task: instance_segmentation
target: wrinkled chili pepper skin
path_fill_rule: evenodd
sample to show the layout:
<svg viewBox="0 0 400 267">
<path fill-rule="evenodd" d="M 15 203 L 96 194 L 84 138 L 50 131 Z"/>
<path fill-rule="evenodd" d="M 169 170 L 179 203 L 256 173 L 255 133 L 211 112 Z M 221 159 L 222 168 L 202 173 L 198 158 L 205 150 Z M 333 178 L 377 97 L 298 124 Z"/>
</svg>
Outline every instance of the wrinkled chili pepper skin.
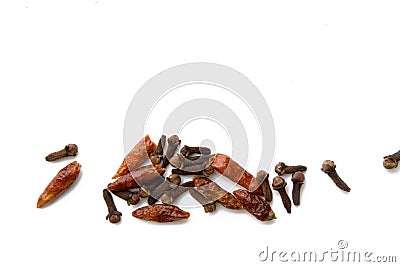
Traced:
<svg viewBox="0 0 400 267">
<path fill-rule="evenodd" d="M 193 180 L 195 186 L 198 191 L 211 200 L 215 200 L 226 208 L 235 210 L 239 210 L 244 209 L 242 205 L 233 195 L 226 191 L 217 184 L 209 179 L 205 177 L 194 177 Z"/>
<path fill-rule="evenodd" d="M 263 192 L 259 182 L 254 176 L 249 173 L 236 162 L 226 155 L 222 154 L 216 154 L 215 158 L 211 165 L 215 170 L 224 176 L 228 178 L 234 182 L 249 190 L 258 195 L 262 196 Z"/>
<path fill-rule="evenodd" d="M 269 221 L 275 219 L 276 219 L 275 215 L 270 206 L 268 202 L 260 196 L 245 190 L 235 190 L 233 193 L 235 196 L 242 204 L 247 211 L 261 221 Z"/>
<path fill-rule="evenodd" d="M 37 208 L 40 208 L 50 203 L 56 199 L 60 195 L 65 191 L 75 182 L 79 175 L 81 165 L 75 161 L 74 161 L 59 171 L 46 188 L 40 196 L 37 203 Z"/>
<path fill-rule="evenodd" d="M 155 205 L 147 206 L 139 208 L 132 212 L 132 216 L 140 219 L 162 223 L 167 222 L 171 222 L 178 221 L 184 219 L 189 219 L 190 213 L 182 210 L 174 205 L 156 204 Z"/>
<path fill-rule="evenodd" d="M 109 184 L 107 188 L 111 191 L 118 191 L 127 190 L 135 188 L 139 188 L 141 184 L 142 185 L 156 178 L 160 177 L 165 171 L 165 169 L 157 165 L 157 166 L 150 165 L 146 165 L 128 173 L 120 177 L 114 182 Z"/>
<path fill-rule="evenodd" d="M 135 170 L 141 165 L 149 158 L 150 154 L 154 152 L 157 146 L 150 138 L 147 134 L 146 136 L 139 141 L 134 147 L 125 157 L 121 165 L 116 173 L 112 178 L 114 179 L 129 173 L 130 170 Z"/>
</svg>

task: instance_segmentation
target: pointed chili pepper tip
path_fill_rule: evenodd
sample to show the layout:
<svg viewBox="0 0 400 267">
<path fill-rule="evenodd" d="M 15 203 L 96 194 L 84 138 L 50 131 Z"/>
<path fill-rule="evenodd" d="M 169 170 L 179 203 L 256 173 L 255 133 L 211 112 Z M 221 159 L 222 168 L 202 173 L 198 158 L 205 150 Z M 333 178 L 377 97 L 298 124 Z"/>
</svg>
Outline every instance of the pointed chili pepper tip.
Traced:
<svg viewBox="0 0 400 267">
<path fill-rule="evenodd" d="M 37 203 L 37 208 L 40 208 L 44 206 L 48 201 L 47 199 L 39 199 Z"/>
</svg>

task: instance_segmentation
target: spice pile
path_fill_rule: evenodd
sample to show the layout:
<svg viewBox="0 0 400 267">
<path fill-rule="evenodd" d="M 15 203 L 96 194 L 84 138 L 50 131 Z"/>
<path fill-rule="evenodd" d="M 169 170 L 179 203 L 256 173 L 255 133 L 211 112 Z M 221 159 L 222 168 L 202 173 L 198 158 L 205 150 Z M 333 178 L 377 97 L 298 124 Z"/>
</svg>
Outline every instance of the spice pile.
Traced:
<svg viewBox="0 0 400 267">
<path fill-rule="evenodd" d="M 147 135 L 138 142 L 124 158 L 116 173 L 112 178 L 116 180 L 108 185 L 103 191 L 103 197 L 108 208 L 106 219 L 113 223 L 118 223 L 123 215 L 116 208 L 112 194 L 126 201 L 128 205 L 137 205 L 142 198 L 147 200 L 148 205 L 137 209 L 132 212 L 133 217 L 149 221 L 164 222 L 171 222 L 189 218 L 190 214 L 174 205 L 175 200 L 187 192 L 199 203 L 203 206 L 205 213 L 214 212 L 219 204 L 226 208 L 234 210 L 246 210 L 260 221 L 270 221 L 276 219 L 275 215 L 270 206 L 273 196 L 269 180 L 269 175 L 265 170 L 260 170 L 255 177 L 248 172 L 232 159 L 225 154 L 213 154 L 209 148 L 184 146 L 180 149 L 180 153 L 175 154 L 181 143 L 178 136 L 174 135 L 168 138 L 163 134 L 156 146 Z M 275 168 L 275 172 L 279 175 L 272 180 L 272 188 L 278 192 L 287 212 L 291 214 L 291 206 L 292 202 L 285 189 L 287 183 L 281 176 L 291 174 L 293 183 L 292 198 L 294 205 L 300 205 L 300 197 L 301 187 L 305 180 L 304 172 L 307 171 L 307 167 L 301 165 L 289 166 L 280 161 Z M 48 185 L 38 199 L 37 208 L 40 208 L 52 202 L 72 185 L 79 176 L 81 165 L 75 161 L 62 168 Z M 327 174 L 340 189 L 350 193 L 350 189 L 337 173 L 335 163 L 329 159 L 323 162 L 321 170 Z M 244 188 L 229 192 L 210 179 L 213 172 L 217 172 Z M 47 162 L 78 154 L 78 147 L 74 144 L 69 144 L 59 151 L 49 154 L 46 158 Z M 385 157 L 384 166 L 394 168 L 400 159 L 400 151 L 395 154 Z M 168 165 L 173 167 L 170 175 L 165 178 L 164 174 Z M 182 176 L 192 176 L 189 180 L 183 181 Z M 149 158 L 151 164 L 142 166 Z M 160 200 L 162 204 L 157 204 Z"/>
<path fill-rule="evenodd" d="M 259 171 L 255 177 L 245 170 L 236 162 L 224 154 L 212 154 L 210 148 L 183 146 L 179 153 L 175 155 L 181 142 L 176 134 L 167 139 L 163 134 L 157 145 L 147 136 L 140 140 L 126 156 L 113 178 L 117 180 L 108 185 L 103 191 L 103 196 L 108 208 L 108 214 L 106 218 L 112 223 L 118 223 L 122 214 L 116 209 L 111 193 L 126 201 L 128 205 L 135 205 L 139 203 L 141 198 L 147 198 L 148 205 L 137 209 L 132 212 L 133 216 L 140 219 L 159 222 L 171 222 L 189 218 L 190 214 L 174 205 L 175 200 L 187 191 L 197 202 L 202 205 L 206 213 L 216 211 L 217 203 L 228 209 L 239 210 L 244 209 L 261 221 L 269 221 L 276 218 L 269 204 L 272 199 L 272 193 L 268 178 L 269 174 L 263 170 Z M 294 184 L 292 196 L 295 205 L 300 205 L 300 189 L 305 180 L 303 172 L 308 169 L 304 166 L 287 166 L 283 163 L 279 163 L 275 169 L 278 175 L 293 174 L 292 180 Z M 231 194 L 209 178 L 216 171 L 244 188 L 235 190 Z M 273 189 L 279 192 L 287 212 L 291 213 L 291 201 L 285 190 L 286 181 L 279 176 L 274 178 L 272 185 Z M 170 175 L 165 178 L 165 169 L 170 164 L 173 168 Z M 183 181 L 183 176 L 191 176 L 191 180 Z M 150 157 L 151 165 L 143 165 Z M 160 200 L 162 204 L 157 204 Z"/>
</svg>

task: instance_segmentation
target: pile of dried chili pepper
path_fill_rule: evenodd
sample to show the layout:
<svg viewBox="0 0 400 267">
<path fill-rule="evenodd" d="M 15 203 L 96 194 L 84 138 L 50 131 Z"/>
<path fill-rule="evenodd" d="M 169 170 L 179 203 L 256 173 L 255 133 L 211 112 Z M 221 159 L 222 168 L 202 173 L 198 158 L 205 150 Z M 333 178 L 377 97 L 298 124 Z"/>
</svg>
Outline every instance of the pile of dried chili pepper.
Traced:
<svg viewBox="0 0 400 267">
<path fill-rule="evenodd" d="M 225 154 L 212 154 L 210 149 L 206 147 L 197 147 L 183 146 L 177 154 L 181 142 L 176 134 L 167 138 L 164 134 L 160 139 L 157 145 L 147 135 L 139 141 L 125 157 L 117 172 L 112 178 L 116 180 L 108 185 L 103 193 L 109 212 L 107 218 L 113 223 L 119 222 L 121 214 L 116 208 L 111 193 L 127 202 L 128 205 L 137 205 L 141 199 L 147 199 L 147 205 L 133 211 L 131 216 L 145 220 L 159 222 L 171 222 L 189 218 L 190 214 L 174 205 L 176 199 L 187 192 L 198 202 L 203 206 L 206 213 L 215 211 L 218 203 L 226 208 L 236 210 L 245 210 L 261 221 L 269 221 L 276 218 L 269 204 L 271 191 L 265 175 L 254 177 L 236 162 Z M 244 188 L 231 193 L 225 190 L 211 179 L 215 171 Z M 173 167 L 171 175 L 165 176 L 166 169 L 169 164 Z M 186 182 L 182 177 L 192 176 Z M 150 164 L 144 165 L 148 160 Z M 161 200 L 161 204 L 157 203 Z"/>
</svg>

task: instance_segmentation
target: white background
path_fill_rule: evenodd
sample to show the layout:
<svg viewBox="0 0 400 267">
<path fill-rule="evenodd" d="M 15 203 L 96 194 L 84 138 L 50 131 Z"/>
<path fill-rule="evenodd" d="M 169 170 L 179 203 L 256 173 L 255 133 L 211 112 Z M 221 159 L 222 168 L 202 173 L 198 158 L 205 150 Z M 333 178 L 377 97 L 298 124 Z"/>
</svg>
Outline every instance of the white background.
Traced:
<svg viewBox="0 0 400 267">
<path fill-rule="evenodd" d="M 258 254 L 268 246 L 271 251 L 335 251 L 339 240 L 348 240 L 348 251 L 370 251 L 378 255 L 398 255 L 400 218 L 398 212 L 400 177 L 399 171 L 386 171 L 382 166 L 382 156 L 400 150 L 398 116 L 400 80 L 400 3 L 396 1 L 241 1 L 143 1 L 139 4 L 132 1 L 1 1 L 0 6 L 0 48 L 1 188 L 0 196 L 2 215 L 0 233 L 2 266 L 70 266 L 78 264 L 113 266 L 173 265 L 178 266 L 224 265 L 265 266 L 269 262 L 259 262 Z M 119 165 L 124 154 L 122 137 L 125 113 L 136 90 L 154 75 L 172 66 L 197 61 L 220 63 L 240 71 L 256 84 L 268 102 L 275 121 L 277 143 L 274 163 L 281 161 L 308 165 L 301 206 L 286 214 L 276 194 L 272 206 L 279 218 L 273 223 L 261 223 L 244 212 L 231 212 L 221 208 L 213 215 L 207 215 L 199 208 L 190 210 L 191 218 L 183 223 L 164 225 L 140 221 L 131 217 L 132 208 L 117 200 L 117 206 L 124 213 L 120 225 L 112 225 L 105 219 L 106 211 L 101 192 Z M 37 198 L 50 180 L 70 159 L 56 163 L 44 162 L 44 156 L 70 142 L 78 143 L 80 151 L 76 159 L 82 164 L 82 174 L 75 186 L 52 205 L 42 209 L 35 209 Z M 338 171 L 353 190 L 349 194 L 342 193 L 319 168 L 324 159 L 335 160 Z M 156 140 L 159 133 L 149 133 Z"/>
</svg>

